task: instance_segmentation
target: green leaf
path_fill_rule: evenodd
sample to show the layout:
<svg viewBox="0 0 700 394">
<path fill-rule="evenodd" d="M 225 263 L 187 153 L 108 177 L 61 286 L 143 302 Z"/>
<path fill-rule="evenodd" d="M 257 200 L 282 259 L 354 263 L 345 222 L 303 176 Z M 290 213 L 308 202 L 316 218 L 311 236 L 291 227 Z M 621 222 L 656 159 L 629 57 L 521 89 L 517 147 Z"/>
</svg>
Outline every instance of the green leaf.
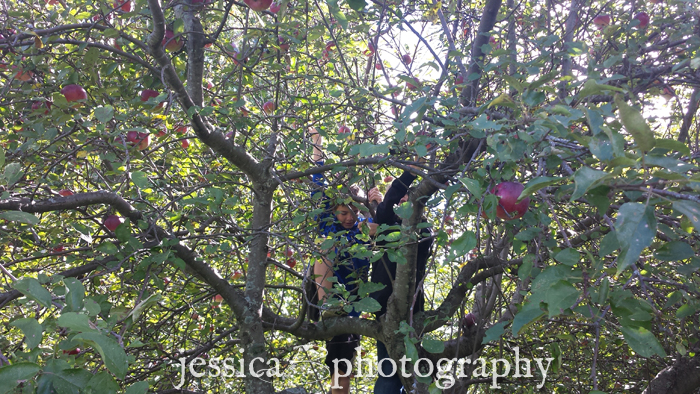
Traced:
<svg viewBox="0 0 700 394">
<path fill-rule="evenodd" d="M 480 200 L 483 193 L 483 189 L 482 189 L 479 181 L 464 177 L 459 179 L 460 181 L 478 201 L 479 198 Z"/>
<path fill-rule="evenodd" d="M 348 0 L 348 6 L 352 9 L 356 11 L 361 11 L 366 5 L 366 1 L 364 0 Z"/>
<path fill-rule="evenodd" d="M 471 231 L 465 230 L 463 234 L 461 235 L 455 240 L 452 243 L 448 257 L 448 261 L 451 261 L 462 256 L 464 256 L 470 251 L 476 247 L 476 238 L 475 234 Z"/>
<path fill-rule="evenodd" d="M 22 331 L 25 336 L 25 343 L 29 349 L 33 349 L 41 343 L 42 339 L 43 331 L 43 327 L 36 319 L 32 318 L 22 318 L 13 321 L 10 325 L 18 328 Z"/>
<path fill-rule="evenodd" d="M 0 386 L 0 394 L 4 394 L 12 392 L 15 387 L 22 381 L 28 380 L 32 378 L 40 371 L 40 367 L 33 363 L 21 362 L 0 368 L 0 382 L 3 382 Z"/>
<path fill-rule="evenodd" d="M 352 304 L 355 311 L 360 312 L 360 313 L 365 312 L 372 313 L 381 310 L 381 305 L 374 299 L 370 297 L 365 297 L 356 302 Z"/>
<path fill-rule="evenodd" d="M 348 23 L 347 19 L 343 13 L 341 12 L 340 8 L 337 3 L 337 0 L 327 0 L 326 2 L 328 6 L 330 12 L 345 31 L 348 27 Z"/>
<path fill-rule="evenodd" d="M 4 149 L 0 148 L 0 167 L 4 166 L 5 162 L 5 153 Z"/>
<path fill-rule="evenodd" d="M 109 242 L 102 242 L 97 248 L 97 250 L 101 252 L 109 255 L 113 255 L 117 253 L 118 249 L 113 243 Z"/>
<path fill-rule="evenodd" d="M 445 349 L 444 342 L 440 340 L 435 339 L 428 337 L 424 337 L 422 341 L 422 346 L 427 352 L 432 353 L 442 353 Z"/>
<path fill-rule="evenodd" d="M 580 253 L 574 249 L 568 248 L 561 251 L 554 256 L 555 260 L 561 263 L 572 267 L 578 263 L 580 259 Z"/>
<path fill-rule="evenodd" d="M 677 261 L 691 258 L 691 257 L 695 256 L 695 253 L 690 245 L 684 242 L 678 241 L 674 241 L 665 244 L 656 250 L 655 257 L 656 258 L 663 261 Z"/>
<path fill-rule="evenodd" d="M 35 225 L 39 223 L 40 219 L 33 214 L 25 212 L 19 211 L 5 211 L 0 213 L 0 218 L 9 221 L 14 222 L 18 222 L 30 225 Z"/>
<path fill-rule="evenodd" d="M 57 320 L 57 324 L 62 327 L 66 327 L 67 328 L 74 332 L 85 332 L 94 331 L 95 329 L 91 326 L 89 318 L 87 315 L 74 312 L 64 312 Z"/>
<path fill-rule="evenodd" d="M 548 177 L 544 176 L 542 177 L 538 177 L 531 180 L 526 184 L 522 192 L 518 198 L 518 202 L 519 201 L 543 188 L 559 182 L 565 178 L 559 177 Z"/>
<path fill-rule="evenodd" d="M 366 297 L 372 293 L 379 291 L 386 287 L 386 285 L 385 284 L 369 282 L 362 282 L 359 284 L 358 295 L 361 297 Z"/>
<path fill-rule="evenodd" d="M 146 394 L 147 390 L 148 390 L 149 386 L 148 382 L 144 381 L 140 381 L 142 382 L 137 382 L 129 386 L 126 391 L 125 394 Z"/>
<path fill-rule="evenodd" d="M 505 321 L 496 324 L 488 329 L 486 331 L 482 343 L 483 344 L 499 339 L 503 335 L 505 331 L 505 327 L 509 322 Z"/>
<path fill-rule="evenodd" d="M 528 303 L 524 305 L 522 309 L 517 313 L 513 320 L 513 324 L 511 328 L 513 335 L 517 337 L 521 330 L 527 327 L 546 314 L 540 307 L 540 302 L 537 300 L 533 300 L 531 299 Z"/>
<path fill-rule="evenodd" d="M 114 112 L 114 108 L 110 105 L 106 105 L 108 106 L 102 106 L 95 108 L 94 113 L 97 120 L 102 123 L 105 123 L 109 121 L 113 118 Z"/>
<path fill-rule="evenodd" d="M 655 139 L 655 148 L 666 149 L 678 152 L 685 156 L 689 156 L 691 152 L 689 147 L 684 143 L 676 140 L 670 139 Z"/>
<path fill-rule="evenodd" d="M 673 209 L 686 216 L 690 221 L 693 225 L 696 231 L 700 232 L 700 204 L 692 201 L 684 200 L 673 201 Z"/>
<path fill-rule="evenodd" d="M 84 390 L 85 394 L 116 394 L 119 390 L 119 385 L 110 374 L 106 371 L 101 371 L 94 375 L 86 385 Z M 146 384 L 146 390 L 148 387 L 147 382 Z M 144 382 L 138 382 L 141 383 L 146 383 Z M 142 392 L 145 393 L 145 390 Z"/>
<path fill-rule="evenodd" d="M 575 189 L 570 199 L 571 203 L 584 195 L 589 190 L 599 185 L 601 181 L 612 175 L 603 171 L 601 171 L 592 169 L 584 166 L 578 169 L 574 175 Z"/>
<path fill-rule="evenodd" d="M 562 314 L 565 309 L 572 307 L 579 297 L 581 292 L 568 282 L 564 281 L 559 281 L 546 291 L 545 302 L 548 304 L 549 318 Z"/>
<path fill-rule="evenodd" d="M 611 254 L 616 250 L 620 248 L 620 244 L 619 244 L 617 236 L 613 230 L 604 236 L 600 243 L 599 250 L 599 254 L 598 252 L 599 257 L 603 257 Z"/>
<path fill-rule="evenodd" d="M 615 94 L 614 100 L 618 107 L 620 119 L 626 130 L 633 138 L 639 148 L 644 151 L 649 151 L 654 147 L 655 143 L 654 134 L 639 110 L 627 104 L 620 94 Z"/>
<path fill-rule="evenodd" d="M 617 261 L 618 270 L 618 274 L 637 261 L 643 250 L 650 245 L 654 238 L 656 233 L 656 221 L 652 207 L 648 208 L 643 204 L 639 203 L 625 203 L 620 207 L 615 226 L 616 233 L 621 249 L 621 253 Z"/>
<path fill-rule="evenodd" d="M 652 332 L 642 327 L 632 327 L 622 326 L 621 330 L 626 341 L 633 351 L 634 351 L 641 356 L 647 358 L 657 354 L 661 357 L 666 357 L 666 353 Z"/>
<path fill-rule="evenodd" d="M 689 304 L 683 304 L 676 312 L 676 318 L 681 319 L 683 319 L 692 315 L 696 312 L 697 308 Z"/>
<path fill-rule="evenodd" d="M 85 332 L 75 336 L 73 340 L 81 340 L 90 343 L 100 354 L 107 368 L 120 379 L 124 378 L 128 370 L 128 364 L 126 355 L 124 351 L 115 340 L 96 332 Z"/>
<path fill-rule="evenodd" d="M 514 238 L 521 241 L 529 241 L 535 238 L 538 234 L 542 232 L 542 229 L 538 227 L 528 227 L 521 230 L 521 231 L 516 234 Z"/>
<path fill-rule="evenodd" d="M 67 369 L 63 369 L 54 373 L 51 380 L 53 387 L 57 393 L 71 393 L 80 394 L 81 389 L 86 386 L 93 375 L 89 372 L 87 370 L 75 368 L 71 368 Z"/>
<path fill-rule="evenodd" d="M 39 281 L 33 278 L 24 277 L 12 283 L 12 287 L 20 292 L 29 298 L 34 300 L 43 306 L 47 308 L 51 307 L 52 298 L 51 294 L 41 285 Z"/>
<path fill-rule="evenodd" d="M 648 155 L 645 158 L 645 163 L 649 166 L 657 167 L 661 167 L 680 174 L 684 174 L 691 170 L 695 170 L 698 168 L 696 166 L 689 164 L 671 157 L 665 156 L 663 157 Z"/>
<path fill-rule="evenodd" d="M 135 171 L 131 173 L 131 178 L 134 184 L 141 189 L 145 189 L 150 187 L 150 183 L 146 173 L 145 173 L 141 171 Z"/>
<path fill-rule="evenodd" d="M 412 361 L 414 364 L 420 358 L 416 347 L 409 336 L 405 336 L 404 338 L 404 342 L 406 351 L 406 357 Z"/>
<path fill-rule="evenodd" d="M 85 295 L 85 288 L 83 284 L 78 280 L 74 278 L 65 278 L 63 281 L 66 286 L 68 287 L 69 291 L 66 297 L 66 302 L 71 311 L 79 312 L 83 307 L 83 302 Z"/>
<path fill-rule="evenodd" d="M 144 300 L 137 304 L 134 308 L 130 313 L 134 322 L 138 320 L 141 314 L 147 307 L 156 303 L 162 299 L 161 295 L 157 293 L 154 293 Z"/>
<path fill-rule="evenodd" d="M 21 165 L 18 163 L 10 163 L 5 167 L 3 176 L 6 181 L 8 186 L 11 186 L 21 179 L 24 174 L 21 170 Z"/>
</svg>

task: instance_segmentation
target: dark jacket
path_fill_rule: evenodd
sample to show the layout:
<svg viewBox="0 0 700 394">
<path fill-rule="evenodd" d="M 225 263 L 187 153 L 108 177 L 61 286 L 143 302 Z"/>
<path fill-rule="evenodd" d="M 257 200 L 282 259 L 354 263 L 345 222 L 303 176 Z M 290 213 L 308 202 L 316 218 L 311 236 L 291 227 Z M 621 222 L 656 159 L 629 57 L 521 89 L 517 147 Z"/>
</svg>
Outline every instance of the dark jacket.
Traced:
<svg viewBox="0 0 700 394">
<path fill-rule="evenodd" d="M 386 194 L 383 202 L 379 204 L 376 210 L 376 224 L 381 225 L 400 226 L 402 221 L 394 212 L 394 206 L 398 205 L 402 197 L 406 195 L 409 187 L 417 177 L 405 170 L 400 177 L 394 180 Z M 378 301 L 382 308 L 378 315 L 385 314 L 388 300 L 393 290 L 392 284 L 396 274 L 396 262 L 391 261 L 385 252 L 380 259 L 372 263 L 371 272 L 371 282 L 380 283 L 387 286 L 383 289 L 373 293 L 372 297 Z M 418 245 L 416 267 L 416 285 L 425 277 L 427 261 L 430 255 L 433 240 L 431 228 L 420 229 L 422 242 Z M 386 235 L 400 230 L 396 228 L 383 231 L 378 235 L 377 246 L 380 248 L 391 241 L 383 239 L 382 235 Z M 421 290 L 416 301 L 414 312 L 424 311 L 424 295 Z"/>
</svg>

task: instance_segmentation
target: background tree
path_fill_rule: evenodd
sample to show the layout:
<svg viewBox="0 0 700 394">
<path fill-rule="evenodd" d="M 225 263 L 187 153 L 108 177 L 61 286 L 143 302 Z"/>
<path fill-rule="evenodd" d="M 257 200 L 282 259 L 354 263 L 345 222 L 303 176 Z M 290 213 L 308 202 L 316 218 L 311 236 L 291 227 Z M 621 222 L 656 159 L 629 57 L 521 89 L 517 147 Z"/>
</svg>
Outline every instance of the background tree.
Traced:
<svg viewBox="0 0 700 394">
<path fill-rule="evenodd" d="M 514 358 L 515 347 L 526 357 L 554 357 L 543 391 L 693 393 L 700 387 L 697 352 L 700 198 L 697 180 L 700 19 L 695 3 L 683 1 L 476 2 L 284 1 L 258 12 L 259 2 L 125 0 L 116 2 L 7 0 L 0 19 L 2 190 L 0 201 L 3 292 L 0 296 L 2 330 L 0 392 L 173 392 L 180 379 L 178 360 L 230 358 L 254 367 L 239 378 L 184 376 L 187 392 L 236 391 L 267 393 L 297 385 L 323 391 L 315 341 L 348 331 L 384 341 L 392 358 Z M 367 188 L 417 164 L 421 182 L 398 214 L 405 220 L 391 249 L 356 251 L 376 259 L 384 251 L 400 264 L 388 313 L 379 320 L 338 318 L 315 323 L 306 320 L 305 270 L 331 241 L 316 238 L 309 175 L 323 171 L 337 185 L 355 183 Z M 426 282 L 415 284 L 415 233 L 424 214 L 438 232 Z M 311 162 L 307 128 L 314 126 L 327 138 L 328 161 L 320 167 Z M 489 391 L 493 378 L 468 371 L 449 392 Z M 532 377 L 506 377 L 498 382 L 512 392 L 535 392 L 537 369 Z M 365 283 L 346 306 L 370 313 L 379 307 L 366 294 L 375 286 Z M 413 376 L 403 383 L 417 392 L 439 392 L 432 378 Z M 419 285 L 428 295 L 428 311 L 411 317 L 410 306 Z M 255 378 L 273 359 L 282 360 L 283 379 Z M 530 198 L 529 210 L 521 217 L 507 210 L 517 197 Z M 525 184 L 524 190 L 504 186 L 504 181 Z M 356 383 L 371 386 L 372 377 Z"/>
</svg>

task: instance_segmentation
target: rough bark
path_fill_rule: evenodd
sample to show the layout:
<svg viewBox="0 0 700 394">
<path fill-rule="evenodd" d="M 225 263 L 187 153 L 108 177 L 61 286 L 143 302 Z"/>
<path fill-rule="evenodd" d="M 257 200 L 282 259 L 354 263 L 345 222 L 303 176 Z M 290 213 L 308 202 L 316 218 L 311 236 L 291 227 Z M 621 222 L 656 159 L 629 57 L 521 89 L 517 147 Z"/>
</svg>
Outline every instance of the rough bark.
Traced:
<svg viewBox="0 0 700 394">
<path fill-rule="evenodd" d="M 466 76 L 466 80 L 470 80 L 475 73 L 477 78 L 472 79 L 470 83 L 463 89 L 460 97 L 460 101 L 463 106 L 471 107 L 476 105 L 479 88 L 480 79 L 483 69 L 482 64 L 485 55 L 481 47 L 489 42 L 489 37 L 488 33 L 492 30 L 495 24 L 502 1 L 500 0 L 489 0 L 484 8 L 478 32 L 476 36 L 472 47 L 471 60 L 470 66 Z"/>
<path fill-rule="evenodd" d="M 650 383 L 648 387 L 642 394 L 690 394 L 697 393 L 700 389 L 700 355 L 691 358 L 681 357 L 676 360 L 675 364 L 664 369 L 658 373 Z"/>
</svg>

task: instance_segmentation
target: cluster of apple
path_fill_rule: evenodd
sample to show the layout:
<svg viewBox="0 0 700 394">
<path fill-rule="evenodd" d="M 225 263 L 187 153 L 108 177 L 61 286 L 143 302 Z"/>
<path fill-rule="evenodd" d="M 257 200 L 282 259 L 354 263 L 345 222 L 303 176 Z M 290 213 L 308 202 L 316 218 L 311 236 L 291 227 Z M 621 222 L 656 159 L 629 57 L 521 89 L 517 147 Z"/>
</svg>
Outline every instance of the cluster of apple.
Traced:
<svg viewBox="0 0 700 394">
<path fill-rule="evenodd" d="M 599 30 L 603 30 L 606 27 L 610 25 L 611 21 L 611 16 L 607 14 L 602 14 L 595 17 L 592 22 Z M 638 20 L 640 23 L 636 26 L 640 29 L 643 29 L 647 27 L 650 21 L 649 15 L 645 12 L 639 12 L 634 16 L 632 20 Z M 661 1 L 659 0 L 655 1 L 651 2 L 657 4 Z"/>
</svg>

